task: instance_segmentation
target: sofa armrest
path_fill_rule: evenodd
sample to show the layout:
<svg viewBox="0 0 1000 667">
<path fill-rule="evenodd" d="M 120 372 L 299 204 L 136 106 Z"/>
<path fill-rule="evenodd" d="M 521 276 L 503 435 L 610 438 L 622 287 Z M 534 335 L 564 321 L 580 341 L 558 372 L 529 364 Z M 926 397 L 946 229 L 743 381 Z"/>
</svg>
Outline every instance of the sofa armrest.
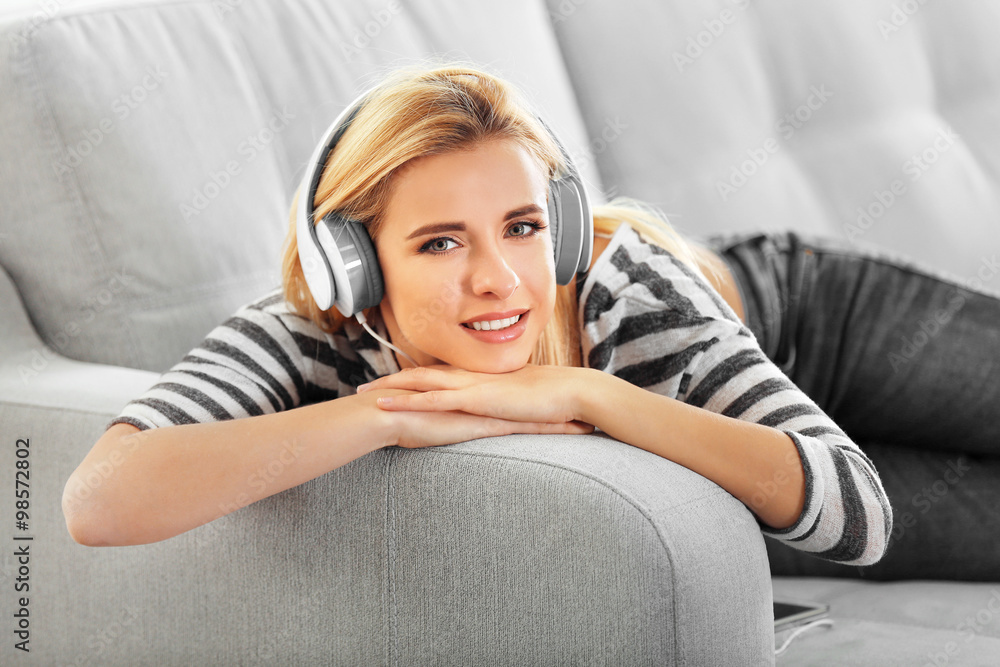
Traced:
<svg viewBox="0 0 1000 667">
<path fill-rule="evenodd" d="M 554 435 L 494 438 L 424 450 L 395 450 L 388 461 L 387 514 L 387 585 L 392 626 L 390 654 L 408 664 L 678 664 L 759 665 L 773 662 L 773 629 L 769 570 L 760 526 L 745 507 L 716 484 L 669 460 L 601 435 L 579 436 Z"/>
<path fill-rule="evenodd" d="M 158 374 L 149 371 L 76 361 L 63 356 L 40 339 L 24 307 L 15 285 L 6 272 L 0 267 L 0 312 L 4 313 L 0 321 L 0 402 L 55 409 L 82 410 L 95 413 L 105 413 L 109 421 L 130 400 L 144 392 L 157 380 Z"/>
<path fill-rule="evenodd" d="M 720 487 L 672 462 L 601 436 L 510 436 L 422 450 L 381 449 L 316 479 L 235 511 L 209 524 L 160 543 L 122 548 L 88 548 L 71 541 L 60 510 L 62 484 L 99 434 L 109 413 L 0 402 L 5 441 L 31 440 L 31 651 L 45 664 L 168 665 L 213 664 L 473 664 L 772 664 L 771 583 L 762 536 L 750 513 Z M 252 483 L 267 485 L 289 460 L 277 460 L 257 471 Z M 18 567 L 9 554 L 3 558 L 2 585 L 12 585 Z M 13 473 L 6 473 L 0 494 L 12 496 Z"/>
</svg>

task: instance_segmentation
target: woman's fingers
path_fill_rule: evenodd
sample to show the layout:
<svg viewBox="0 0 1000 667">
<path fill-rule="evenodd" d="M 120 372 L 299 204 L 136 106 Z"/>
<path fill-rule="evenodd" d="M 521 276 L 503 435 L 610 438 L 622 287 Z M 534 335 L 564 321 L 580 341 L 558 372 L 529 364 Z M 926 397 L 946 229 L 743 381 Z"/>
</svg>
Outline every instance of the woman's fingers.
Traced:
<svg viewBox="0 0 1000 667">
<path fill-rule="evenodd" d="M 405 429 L 406 435 L 400 439 L 398 445 L 408 448 L 414 448 L 452 444 L 481 438 L 517 434 L 588 434 L 594 431 L 593 426 L 579 422 L 547 423 L 505 421 L 507 420 L 457 413 L 415 413 L 420 415 L 410 428 Z"/>
<path fill-rule="evenodd" d="M 507 422 L 503 420 L 495 420 L 503 423 L 499 425 L 502 435 L 517 434 L 588 434 L 594 432 L 594 426 L 580 422 L 564 422 L 560 423 L 534 422 Z"/>
<path fill-rule="evenodd" d="M 397 412 L 411 411 L 416 412 L 461 412 L 479 416 L 515 422 L 564 423 L 566 419 L 556 417 L 534 406 L 525 409 L 523 397 L 512 397 L 506 392 L 491 391 L 491 388 L 478 385 L 463 389 L 422 391 L 417 393 L 379 397 L 376 404 L 380 409 Z"/>
<path fill-rule="evenodd" d="M 545 426 L 558 426 L 565 427 L 565 430 L 553 431 L 547 431 L 552 432 L 570 434 L 590 434 L 594 432 L 595 428 L 593 425 L 577 421 L 572 421 L 554 425 L 548 424 Z"/>
<path fill-rule="evenodd" d="M 391 396 L 380 396 L 377 403 L 379 408 L 386 411 L 445 412 L 455 411 L 513 421 L 547 423 L 562 423 L 574 420 L 578 414 L 572 399 L 579 388 L 579 377 L 569 369 L 530 366 L 509 373 L 493 374 L 475 373 L 447 367 L 441 368 L 426 367 L 408 370 L 381 378 L 358 389 L 361 393 L 375 389 L 414 392 Z"/>
<path fill-rule="evenodd" d="M 421 367 L 405 370 L 377 379 L 370 383 L 362 385 L 357 388 L 358 394 L 375 389 L 403 389 L 423 392 L 438 389 L 456 389 L 467 385 L 459 371 L 430 367 Z"/>
<path fill-rule="evenodd" d="M 453 391 L 424 391 L 420 393 L 396 396 L 384 396 L 377 399 L 378 408 L 391 411 L 428 411 L 432 412 L 469 411 L 464 409 L 465 402 L 459 392 Z"/>
</svg>

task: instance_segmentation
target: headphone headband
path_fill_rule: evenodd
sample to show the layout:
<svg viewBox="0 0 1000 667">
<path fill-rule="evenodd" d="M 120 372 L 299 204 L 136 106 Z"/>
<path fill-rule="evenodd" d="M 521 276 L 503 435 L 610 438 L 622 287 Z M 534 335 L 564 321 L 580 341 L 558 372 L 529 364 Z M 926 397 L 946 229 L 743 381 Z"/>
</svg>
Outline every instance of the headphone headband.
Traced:
<svg viewBox="0 0 1000 667">
<path fill-rule="evenodd" d="M 365 92 L 345 108 L 329 127 L 310 158 L 299 189 L 299 200 L 296 213 L 296 241 L 303 272 L 308 286 L 318 307 L 325 311 L 335 304 L 337 279 L 345 276 L 335 276 L 330 256 L 322 251 L 319 236 L 319 226 L 315 220 L 315 197 L 327 160 L 342 136 L 353 121 L 369 93 Z M 346 311 L 353 310 L 342 296 L 342 303 L 337 305 L 342 314 L 349 317 L 355 313 Z M 343 262 L 338 262 L 337 273 L 343 274 Z"/>
<path fill-rule="evenodd" d="M 315 217 L 315 198 L 323 172 L 331 154 L 374 89 L 359 96 L 341 112 L 324 134 L 311 157 L 300 185 L 296 217 L 296 240 L 300 260 L 307 285 L 318 307 L 324 311 L 335 305 L 344 316 L 350 317 L 380 302 L 383 294 L 382 277 L 375 250 L 367 231 L 361 223 L 335 211 L 316 222 Z M 560 284 L 568 284 L 576 274 L 586 271 L 590 264 L 593 246 L 593 224 L 591 204 L 586 189 L 570 156 L 556 135 L 541 118 L 535 117 L 557 145 L 567 166 L 566 175 L 549 181 L 548 211 L 555 257 L 556 281 Z"/>
</svg>

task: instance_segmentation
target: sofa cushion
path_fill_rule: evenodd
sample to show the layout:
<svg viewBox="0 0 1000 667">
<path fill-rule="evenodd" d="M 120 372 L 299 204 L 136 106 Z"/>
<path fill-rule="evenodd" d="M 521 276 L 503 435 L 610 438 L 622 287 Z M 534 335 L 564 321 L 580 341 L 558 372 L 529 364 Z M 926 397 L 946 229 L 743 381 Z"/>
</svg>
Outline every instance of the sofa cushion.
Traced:
<svg viewBox="0 0 1000 667">
<path fill-rule="evenodd" d="M 851 665 L 877 665 L 881 667 L 899 667 L 961 665 L 995 665 L 1000 651 L 1000 588 L 996 584 L 918 581 L 887 583 L 850 581 L 824 578 L 777 577 L 772 581 L 774 600 L 821 602 L 829 605 L 832 625 L 809 628 L 793 638 L 789 630 L 775 636 L 776 649 L 790 639 L 787 649 L 777 656 L 776 665 L 837 667 Z"/>
<path fill-rule="evenodd" d="M 887 0 L 848 3 L 729 0 L 696 3 L 647 0 L 613 3 L 547 0 L 591 134 L 612 120 L 616 128 L 596 158 L 607 188 L 659 204 L 681 231 L 699 235 L 734 230 L 786 229 L 833 235 L 894 250 L 969 280 L 1000 247 L 1000 137 L 994 129 L 1000 110 L 1000 9 L 996 4 L 965 0 L 945 3 Z M 628 57 L 607 55 L 624 47 Z M 987 287 L 1000 292 L 1000 278 Z"/>
<path fill-rule="evenodd" d="M 279 284 L 279 252 L 292 195 L 313 145 L 338 112 L 381 72 L 436 52 L 489 65 L 518 82 L 577 154 L 588 145 L 561 59 L 541 2 L 527 0 L 510 3 L 410 2 L 332 3 L 315 0 L 275 3 L 264 0 L 132 2 L 121 1 L 76 5 L 0 26 L 0 84 L 5 100 L 0 113 L 0 152 L 18 158 L 0 162 L 0 239 L 0 261 L 16 285 L 35 326 L 49 346 L 74 359 L 156 370 L 168 368 L 237 307 Z M 593 183 L 593 165 L 584 163 Z"/>
</svg>

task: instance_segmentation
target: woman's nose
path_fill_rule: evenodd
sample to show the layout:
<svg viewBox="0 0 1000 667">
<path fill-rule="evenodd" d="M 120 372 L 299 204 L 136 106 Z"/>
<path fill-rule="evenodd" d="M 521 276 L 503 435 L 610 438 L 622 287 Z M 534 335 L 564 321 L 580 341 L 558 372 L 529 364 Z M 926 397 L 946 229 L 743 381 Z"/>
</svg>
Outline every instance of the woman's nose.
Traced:
<svg viewBox="0 0 1000 667">
<path fill-rule="evenodd" d="M 495 249 L 490 250 L 479 253 L 472 259 L 472 291 L 478 295 L 492 294 L 501 299 L 506 299 L 513 295 L 520 283 L 519 277 L 502 254 Z"/>
</svg>

